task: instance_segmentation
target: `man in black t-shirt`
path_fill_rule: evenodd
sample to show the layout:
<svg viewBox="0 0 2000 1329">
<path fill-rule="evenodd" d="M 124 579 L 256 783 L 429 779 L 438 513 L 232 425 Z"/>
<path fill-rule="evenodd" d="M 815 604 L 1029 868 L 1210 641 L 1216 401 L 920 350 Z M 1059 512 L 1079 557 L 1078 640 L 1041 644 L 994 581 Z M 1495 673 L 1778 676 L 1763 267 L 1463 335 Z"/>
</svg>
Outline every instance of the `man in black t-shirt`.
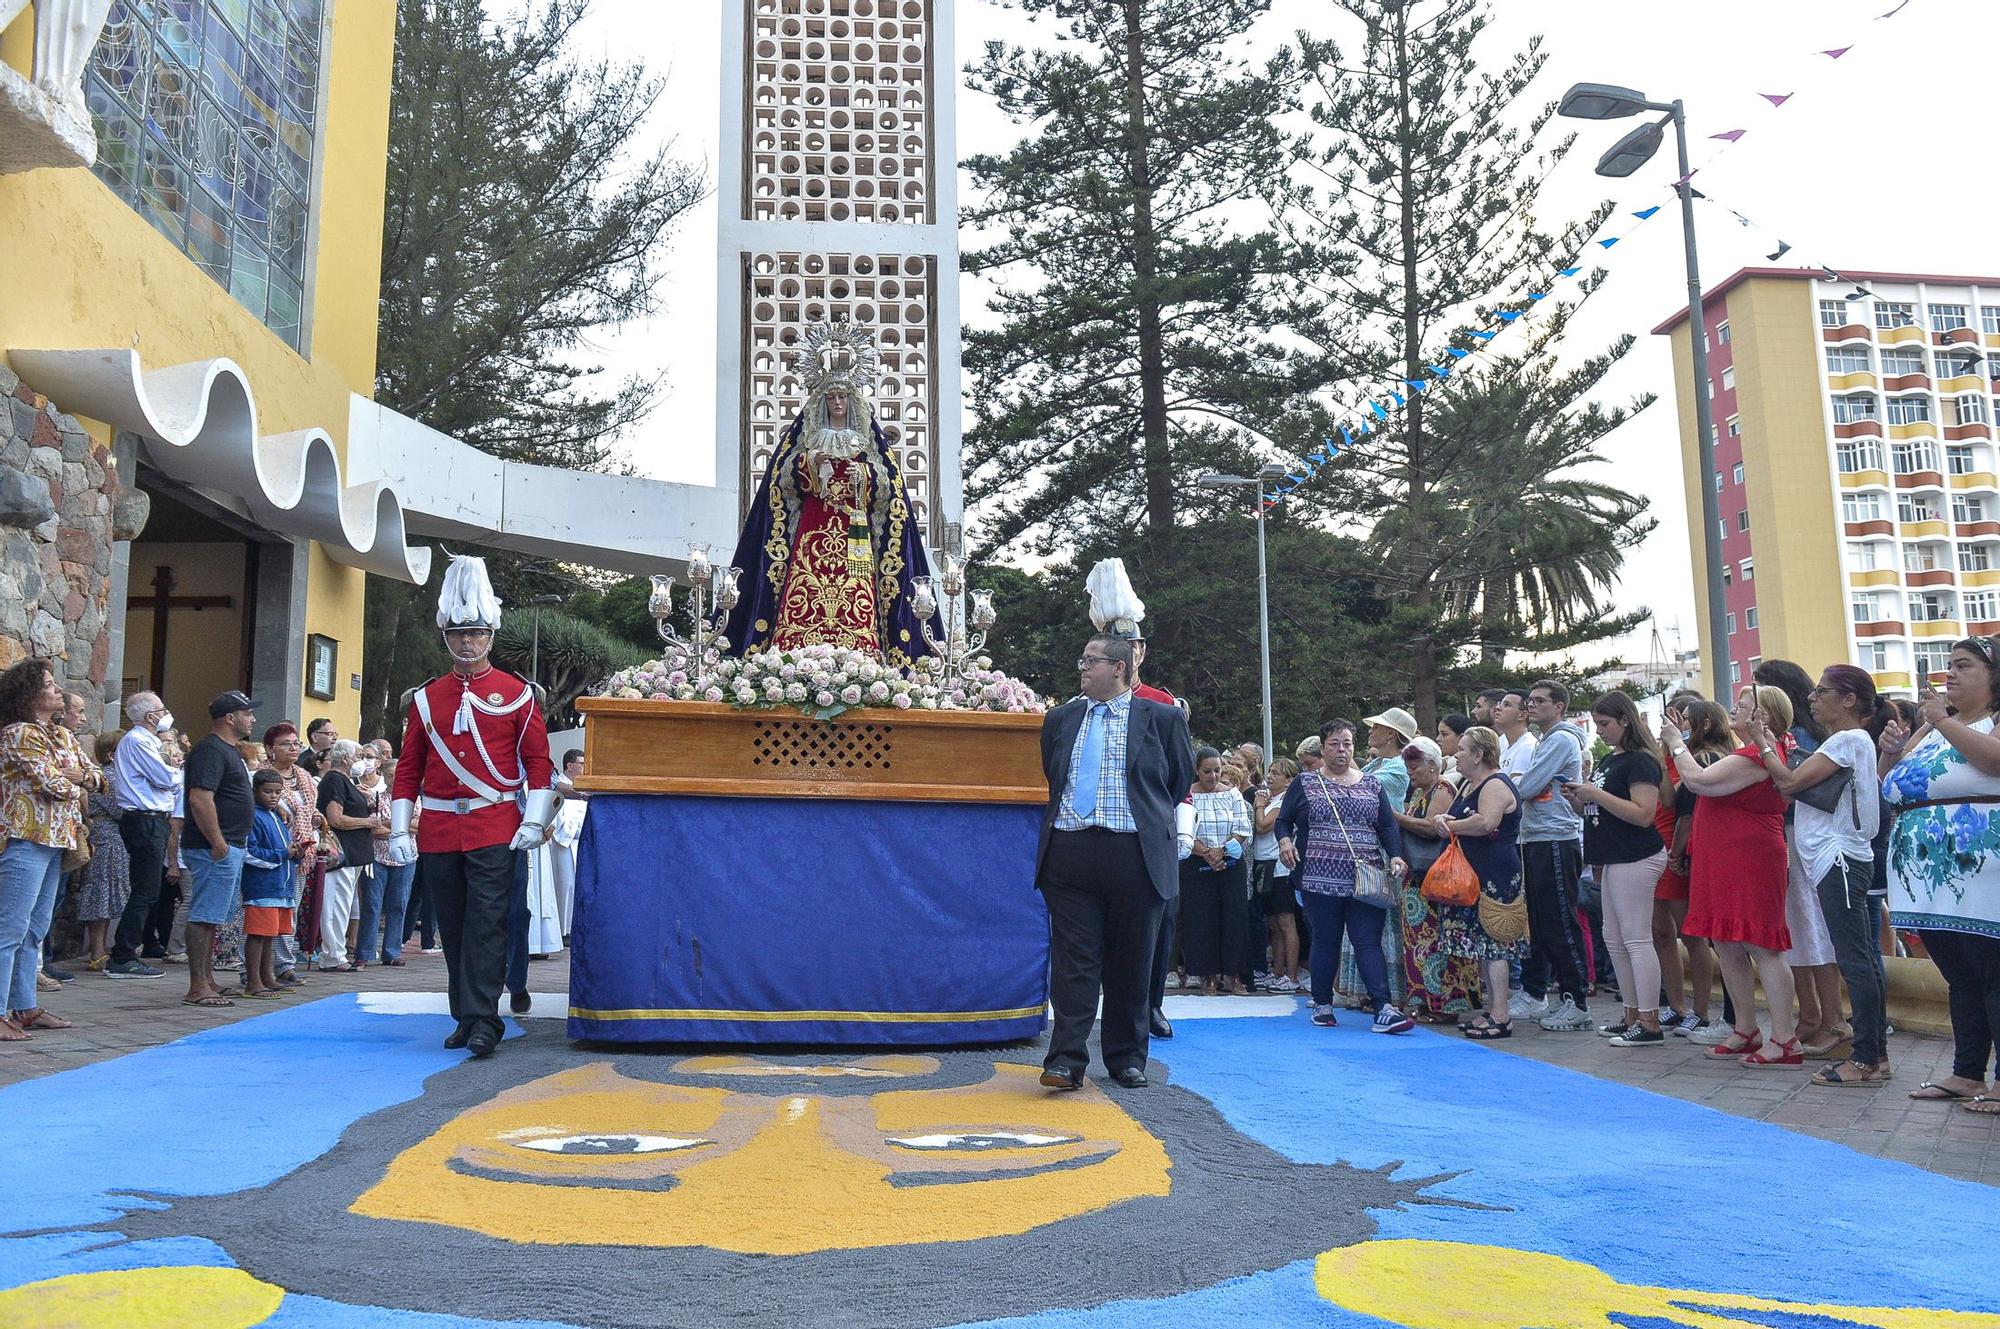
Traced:
<svg viewBox="0 0 2000 1329">
<path fill-rule="evenodd" d="M 212 729 L 189 753 L 184 766 L 188 835 L 186 856 L 191 881 L 187 939 L 190 985 L 184 1004 L 207 1006 L 234 1005 L 214 984 L 212 954 L 215 929 L 228 919 L 240 899 L 241 871 L 254 808 L 248 771 L 237 745 L 248 739 L 255 726 L 254 702 L 239 690 L 220 694 L 210 705 Z"/>
</svg>

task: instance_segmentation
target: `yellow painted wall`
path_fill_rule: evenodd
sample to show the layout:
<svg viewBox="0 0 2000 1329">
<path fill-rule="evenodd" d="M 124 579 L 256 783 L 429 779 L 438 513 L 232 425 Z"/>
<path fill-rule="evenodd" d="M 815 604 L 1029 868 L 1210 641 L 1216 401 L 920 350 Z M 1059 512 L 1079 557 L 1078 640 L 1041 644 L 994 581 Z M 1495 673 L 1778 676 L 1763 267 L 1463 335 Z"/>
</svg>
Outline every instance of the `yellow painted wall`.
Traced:
<svg viewBox="0 0 2000 1329">
<path fill-rule="evenodd" d="M 0 176 L 0 256 L 5 256 L 6 298 L 0 301 L 0 350 L 133 347 L 149 369 L 226 355 L 247 371 L 265 435 L 319 426 L 344 450 L 349 392 L 373 396 L 394 16 L 394 0 L 341 0 L 331 6 L 310 309 L 309 360 L 300 357 L 87 170 L 44 170 Z M 364 573 L 333 563 L 315 546 L 311 555 L 305 630 L 340 640 L 343 669 L 358 668 L 362 641 Z M 32 44 L 32 9 L 0 35 L 0 59 L 25 70 Z M 358 724 L 359 694 L 343 687 L 334 703 L 313 703 L 350 733 Z M 259 699 L 297 716 L 306 699 Z M 128 650 L 139 650 L 142 636 L 128 632 Z"/>
<path fill-rule="evenodd" d="M 1750 278 L 1727 295 L 1739 408 L 1745 432 L 1745 477 L 1756 569 L 1762 657 L 1792 659 L 1814 674 L 1826 664 L 1849 660 L 1833 467 L 1822 398 L 1820 341 L 1810 281 L 1782 278 Z"/>
</svg>

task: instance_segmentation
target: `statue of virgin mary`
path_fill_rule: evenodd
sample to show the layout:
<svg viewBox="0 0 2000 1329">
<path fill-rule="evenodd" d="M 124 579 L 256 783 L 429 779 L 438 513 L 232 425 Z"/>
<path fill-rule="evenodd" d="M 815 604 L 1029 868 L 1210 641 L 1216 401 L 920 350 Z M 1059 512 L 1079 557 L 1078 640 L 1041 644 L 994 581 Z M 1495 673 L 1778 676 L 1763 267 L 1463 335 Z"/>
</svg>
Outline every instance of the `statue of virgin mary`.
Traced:
<svg viewBox="0 0 2000 1329">
<path fill-rule="evenodd" d="M 868 652 L 899 668 L 931 652 L 911 603 L 911 581 L 930 572 L 895 456 L 874 420 L 866 394 L 876 370 L 876 350 L 867 333 L 848 324 L 814 325 L 788 357 L 806 391 L 805 404 L 782 438 L 750 506 L 732 563 L 743 570 L 741 595 L 724 628 L 732 652 L 826 644 Z"/>
</svg>

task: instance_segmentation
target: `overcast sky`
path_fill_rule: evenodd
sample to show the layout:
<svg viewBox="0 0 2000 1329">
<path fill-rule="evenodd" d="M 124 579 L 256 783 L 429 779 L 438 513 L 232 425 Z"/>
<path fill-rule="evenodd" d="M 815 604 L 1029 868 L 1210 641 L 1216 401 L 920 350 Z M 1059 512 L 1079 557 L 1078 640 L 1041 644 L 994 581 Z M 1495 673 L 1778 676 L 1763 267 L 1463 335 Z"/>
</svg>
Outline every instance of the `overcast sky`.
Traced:
<svg viewBox="0 0 2000 1329">
<path fill-rule="evenodd" d="M 1741 266 L 1762 264 L 1780 235 L 1794 246 L 1786 264 L 1979 274 L 2000 268 L 1994 240 L 2000 182 L 1989 155 L 1991 115 L 1990 52 L 2000 48 L 2000 5 L 1987 0 L 1912 0 L 1892 20 L 1874 21 L 1898 0 L 1655 0 L 1648 4 L 1574 0 L 1505 0 L 1483 42 L 1485 59 L 1499 61 L 1539 34 L 1549 55 L 1538 97 L 1553 100 L 1573 81 L 1615 82 L 1688 103 L 1696 164 L 1723 147 L 1706 136 L 1742 127 L 1750 132 L 1699 174 L 1701 190 L 1771 229 L 1746 230 L 1718 206 L 1697 210 L 1704 284 L 1711 287 Z M 1647 332 L 1686 302 L 1679 228 L 1670 209 L 1602 258 L 1611 278 L 1573 323 L 1569 341 L 1583 354 L 1628 331 L 1640 344 L 1604 384 L 1607 400 L 1653 391 L 1662 399 L 1603 443 L 1618 481 L 1650 494 L 1660 528 L 1630 557 L 1617 600 L 1620 608 L 1650 607 L 1667 648 L 1695 645 L 1697 632 L 1667 345 Z M 684 222 L 667 257 L 663 315 L 600 343 L 611 369 L 665 374 L 666 402 L 629 442 L 628 454 L 642 474 L 712 484 L 715 215 L 713 201 Z M 597 0 L 588 45 L 642 58 L 668 83 L 656 123 L 686 157 L 718 163 L 720 6 L 741 0 Z M 1545 217 L 1570 218 L 1606 196 L 1633 210 L 1672 200 L 1672 147 L 1629 181 L 1602 181 L 1591 172 L 1598 153 L 1637 120 L 1613 124 L 1574 123 L 1583 138 L 1542 192 Z M 957 67 L 975 59 L 989 39 L 1032 45 L 1049 34 L 995 0 L 957 0 Z M 1279 0 L 1257 35 L 1268 49 L 1300 28 L 1345 38 L 1353 35 L 1331 0 Z M 958 156 L 1005 148 L 1018 133 L 987 99 L 960 89 Z M 1636 661 L 1648 658 L 1649 630 L 1607 648 Z M 965 317 L 982 318 L 980 285 L 965 283 Z M 1798 94 L 1775 111 L 1758 93 Z M 1838 62 L 1815 52 L 1852 45 Z"/>
</svg>

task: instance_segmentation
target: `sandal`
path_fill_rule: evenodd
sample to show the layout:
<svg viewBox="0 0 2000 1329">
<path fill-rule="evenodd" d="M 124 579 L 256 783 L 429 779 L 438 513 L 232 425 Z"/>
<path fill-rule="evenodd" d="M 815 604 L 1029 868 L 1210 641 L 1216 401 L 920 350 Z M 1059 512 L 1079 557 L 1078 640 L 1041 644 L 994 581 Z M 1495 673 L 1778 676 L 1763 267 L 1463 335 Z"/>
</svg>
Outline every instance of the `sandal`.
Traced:
<svg viewBox="0 0 2000 1329">
<path fill-rule="evenodd" d="M 1824 1087 L 1854 1087 L 1879 1086 L 1882 1082 L 1872 1068 L 1850 1060 L 1823 1066 L 1810 1080 L 1811 1084 Z M 1844 1074 L 1850 1066 L 1854 1068 L 1855 1074 Z"/>
<path fill-rule="evenodd" d="M 1952 1089 L 1947 1085 L 1926 1080 L 1915 1090 L 1909 1092 L 1907 1097 L 1912 1100 L 1922 1102 L 1970 1101 L 1977 1095 Z"/>
<path fill-rule="evenodd" d="M 10 1019 L 0 1015 L 0 1041 L 33 1041 L 32 1035 L 23 1030 Z"/>
<path fill-rule="evenodd" d="M 1750 1052 L 1742 1057 L 1741 1064 L 1759 1068 L 1803 1066 L 1804 1056 L 1797 1038 L 1784 1041 L 1769 1040 L 1760 1050 Z"/>
<path fill-rule="evenodd" d="M 280 995 L 277 989 L 261 989 L 253 991 L 247 990 L 241 994 L 246 999 L 256 1000 L 275 999 Z"/>
<path fill-rule="evenodd" d="M 1463 1031 L 1464 1037 L 1476 1041 L 1491 1041 L 1510 1038 L 1512 1034 L 1512 1018 L 1506 1021 L 1494 1022 L 1490 1020 L 1468 1026 Z"/>
<path fill-rule="evenodd" d="M 72 1023 L 40 1007 L 31 1010 L 12 1013 L 10 1020 L 15 1026 L 25 1032 L 37 1029 L 56 1030 L 72 1028 Z"/>
<path fill-rule="evenodd" d="M 1707 1051 L 1706 1056 L 1715 1059 L 1729 1059 L 1740 1058 L 1758 1051 L 1763 1045 L 1762 1031 L 1755 1031 L 1746 1037 L 1739 1032 L 1732 1031 L 1730 1038 L 1724 1042 L 1711 1047 Z M 1730 1046 L 1740 1041 L 1738 1046 Z"/>
<path fill-rule="evenodd" d="M 207 1008 L 222 1008 L 231 1007 L 235 1004 L 233 1000 L 219 996 L 198 997 L 184 997 L 180 1002 L 185 1006 L 191 1006 Z"/>
<path fill-rule="evenodd" d="M 1974 1096 L 1960 1105 L 1962 1110 L 1978 1115 L 2000 1116 L 2000 1095 L 1982 1095 Z"/>
</svg>

